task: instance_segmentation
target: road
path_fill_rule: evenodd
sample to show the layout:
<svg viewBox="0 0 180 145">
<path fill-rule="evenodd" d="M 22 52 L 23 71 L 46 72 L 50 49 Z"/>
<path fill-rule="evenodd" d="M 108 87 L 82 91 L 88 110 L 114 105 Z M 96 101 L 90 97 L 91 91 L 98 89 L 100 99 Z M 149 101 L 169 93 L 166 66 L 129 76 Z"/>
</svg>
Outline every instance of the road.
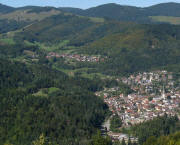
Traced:
<svg viewBox="0 0 180 145">
<path fill-rule="evenodd" d="M 104 122 L 102 126 L 105 128 L 107 128 L 107 131 L 110 131 L 110 121 L 112 117 L 113 116 L 110 117 Z"/>
</svg>

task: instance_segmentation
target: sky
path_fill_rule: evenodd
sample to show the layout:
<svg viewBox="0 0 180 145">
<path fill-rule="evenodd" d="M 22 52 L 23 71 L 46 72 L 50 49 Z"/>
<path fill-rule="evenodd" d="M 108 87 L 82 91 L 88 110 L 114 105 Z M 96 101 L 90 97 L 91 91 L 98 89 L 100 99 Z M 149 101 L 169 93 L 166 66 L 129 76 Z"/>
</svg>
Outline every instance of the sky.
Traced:
<svg viewBox="0 0 180 145">
<path fill-rule="evenodd" d="M 28 6 L 26 5 L 42 6 L 46 6 L 63 7 L 73 7 L 85 9 L 92 7 L 94 7 L 102 4 L 111 3 L 115 3 L 123 5 L 128 5 L 141 7 L 145 7 L 153 5 L 160 3 L 172 2 L 176 2 L 180 3 L 180 0 L 0 0 L 0 3 L 11 6 L 15 7 Z"/>
</svg>

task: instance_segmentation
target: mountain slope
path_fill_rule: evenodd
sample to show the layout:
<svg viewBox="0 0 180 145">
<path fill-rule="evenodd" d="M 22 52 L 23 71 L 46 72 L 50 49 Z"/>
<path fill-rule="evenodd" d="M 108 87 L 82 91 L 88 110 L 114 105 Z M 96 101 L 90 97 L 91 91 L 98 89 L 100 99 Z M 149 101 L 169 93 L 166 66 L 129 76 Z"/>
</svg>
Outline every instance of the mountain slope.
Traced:
<svg viewBox="0 0 180 145">
<path fill-rule="evenodd" d="M 36 23 L 29 26 L 25 28 L 22 32 L 18 33 L 18 37 L 25 37 L 22 39 L 26 39 L 30 41 L 50 42 L 63 41 L 61 40 L 71 39 L 76 35 L 80 35 L 81 32 L 82 34 L 84 30 L 89 29 L 97 24 L 87 18 L 64 14 L 60 14 L 60 15 L 53 16 Z"/>
<path fill-rule="evenodd" d="M 128 29 L 128 31 L 121 33 L 117 33 L 105 36 L 104 38 L 95 41 L 89 45 L 86 46 L 86 49 L 82 49 L 82 52 L 92 54 L 99 54 L 108 56 L 106 64 L 102 66 L 104 68 L 103 72 L 114 74 L 119 73 L 130 73 L 138 71 L 144 71 L 149 69 L 158 68 L 162 67 L 167 69 L 168 66 L 174 65 L 178 66 L 180 63 L 180 46 L 179 48 L 180 42 L 180 35 L 179 26 L 165 25 L 143 25 L 132 28 L 134 29 Z"/>
</svg>

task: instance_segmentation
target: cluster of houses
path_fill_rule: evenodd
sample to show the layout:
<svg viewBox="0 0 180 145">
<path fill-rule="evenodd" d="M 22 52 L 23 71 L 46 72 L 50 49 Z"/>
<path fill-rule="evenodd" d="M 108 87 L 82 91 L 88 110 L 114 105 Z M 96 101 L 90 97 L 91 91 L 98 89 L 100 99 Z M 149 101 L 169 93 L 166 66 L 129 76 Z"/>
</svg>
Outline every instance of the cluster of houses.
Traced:
<svg viewBox="0 0 180 145">
<path fill-rule="evenodd" d="M 154 118 L 159 116 L 163 116 L 165 114 L 174 116 L 175 114 L 176 116 L 179 111 L 180 101 L 180 86 L 176 85 L 175 84 L 175 80 L 172 73 L 165 71 L 157 71 L 155 72 L 151 72 L 137 73 L 139 74 L 128 76 L 130 77 L 117 78 L 117 81 L 121 81 L 126 84 L 129 85 L 134 92 L 126 95 L 122 93 L 120 94 L 116 94 L 116 93 L 119 89 L 118 87 L 110 88 L 106 88 L 102 91 L 100 92 L 96 92 L 96 95 L 99 96 L 103 94 L 104 99 L 105 103 L 109 106 L 109 108 L 114 114 L 118 114 L 121 119 L 122 119 L 123 123 L 123 127 L 127 127 L 127 126 L 140 123 Z M 120 141 L 121 134 L 118 135 L 112 133 L 108 135 L 115 139 L 118 138 Z M 127 141 L 127 136 L 126 139 Z"/>
<path fill-rule="evenodd" d="M 74 60 L 81 62 L 95 62 L 104 61 L 104 58 L 101 58 L 101 56 L 91 56 L 80 54 L 59 54 L 54 52 L 50 52 L 46 57 L 47 59 L 55 57 L 58 58 L 62 58 Z"/>
<path fill-rule="evenodd" d="M 133 93 L 126 95 L 122 94 L 118 95 L 115 95 L 106 91 L 103 95 L 104 95 L 104 100 L 108 105 L 110 109 L 113 113 L 116 113 L 122 118 L 124 125 L 136 124 L 147 120 L 153 119 L 154 117 L 161 116 L 165 113 L 169 115 L 175 115 L 179 106 L 180 102 L 180 89 L 178 86 L 174 86 L 173 74 L 169 72 L 165 71 L 158 71 L 154 72 L 149 72 L 139 73 L 135 75 L 132 75 L 128 77 L 124 77 L 120 79 L 123 83 L 128 84 L 134 91 Z M 107 89 L 113 92 L 119 89 L 118 88 L 118 87 L 114 88 Z"/>
<path fill-rule="evenodd" d="M 122 94 L 118 96 L 106 97 L 105 95 L 104 101 L 106 102 L 110 109 L 113 113 L 117 113 L 121 118 L 125 126 L 136 124 L 152 119 L 155 117 L 159 116 L 163 116 L 165 113 L 169 115 L 175 115 L 179 106 L 180 100 L 180 93 L 173 95 L 169 97 L 164 93 L 161 94 L 163 95 L 157 96 L 145 96 L 137 94 L 133 93 L 135 94 L 130 94 L 127 96 L 125 96 Z"/>
<path fill-rule="evenodd" d="M 175 87 L 174 86 L 173 74 L 171 72 L 163 71 L 157 71 L 153 72 L 147 72 L 139 73 L 135 75 L 131 75 L 128 77 L 124 77 L 116 80 L 119 80 L 126 84 L 130 86 L 132 90 L 137 91 L 141 94 L 147 93 L 145 94 L 156 93 L 162 93 L 160 92 L 162 89 L 162 85 L 164 85 L 166 90 L 170 92 L 174 91 Z"/>
<path fill-rule="evenodd" d="M 110 131 L 109 133 L 108 131 L 108 136 L 110 136 L 112 140 L 112 141 L 116 141 L 117 140 L 121 142 L 122 142 L 123 139 L 126 143 L 128 143 L 128 142 L 130 139 L 132 143 L 136 142 L 137 143 L 138 142 L 138 138 L 130 136 L 126 135 L 128 134 L 119 133 L 115 133 Z"/>
</svg>

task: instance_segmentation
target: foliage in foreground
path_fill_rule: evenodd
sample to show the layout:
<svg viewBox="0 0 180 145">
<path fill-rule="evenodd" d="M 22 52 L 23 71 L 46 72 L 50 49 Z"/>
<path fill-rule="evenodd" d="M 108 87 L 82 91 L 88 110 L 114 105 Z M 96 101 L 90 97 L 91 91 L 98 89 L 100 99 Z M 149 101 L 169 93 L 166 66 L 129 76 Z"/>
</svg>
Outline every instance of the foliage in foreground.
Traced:
<svg viewBox="0 0 180 145">
<path fill-rule="evenodd" d="M 178 116 L 169 116 L 165 115 L 165 116 L 155 118 L 155 119 L 139 124 L 132 127 L 132 134 L 138 137 L 138 140 L 139 144 L 143 144 L 148 138 L 152 136 L 159 137 L 164 135 L 168 135 L 175 132 L 180 130 L 179 121 L 177 117 Z"/>
<path fill-rule="evenodd" d="M 147 139 L 147 141 L 142 145 L 180 145 L 180 132 L 177 132 L 177 133 L 169 135 L 170 136 L 162 136 L 158 138 L 157 138 L 153 136 Z"/>
</svg>

